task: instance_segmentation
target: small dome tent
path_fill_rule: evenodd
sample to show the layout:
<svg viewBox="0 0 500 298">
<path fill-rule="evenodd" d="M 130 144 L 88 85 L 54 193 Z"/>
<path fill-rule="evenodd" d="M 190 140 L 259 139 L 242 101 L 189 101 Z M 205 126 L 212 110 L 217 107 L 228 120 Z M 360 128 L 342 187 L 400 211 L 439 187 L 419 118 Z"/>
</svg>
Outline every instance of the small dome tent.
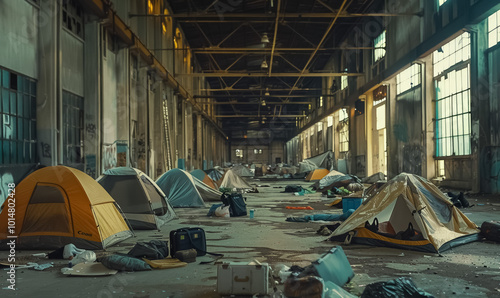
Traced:
<svg viewBox="0 0 500 298">
<path fill-rule="evenodd" d="M 9 200 L 5 201 L 0 216 L 0 249 L 7 249 L 8 236 L 17 236 L 16 243 L 16 249 L 56 249 L 71 243 L 82 249 L 104 249 L 132 236 L 131 232 L 117 208 L 113 199 L 93 178 L 76 169 L 63 166 L 54 166 L 40 169 L 30 174 L 15 187 L 15 234 L 9 233 L 8 220 L 8 206 Z"/>
<path fill-rule="evenodd" d="M 195 178 L 199 180 L 208 186 L 214 189 L 218 189 L 218 187 L 216 183 L 202 170 L 198 169 L 194 170 L 190 173 L 194 178 Z"/>
<path fill-rule="evenodd" d="M 424 178 L 413 174 L 401 173 L 386 183 L 376 194 L 369 198 L 333 232 L 331 236 L 338 236 L 354 230 L 351 243 L 390 247 L 436 253 L 444 251 L 453 247 L 480 239 L 479 230 L 476 225 L 471 221 L 456 207 L 450 201 L 437 187 Z M 377 232 L 364 226 L 366 222 L 372 223 L 376 220 L 380 223 L 377 227 Z M 401 233 L 409 230 L 411 237 L 405 240 Z"/>
<path fill-rule="evenodd" d="M 167 222 L 177 217 L 175 212 L 168 202 L 164 193 L 152 179 L 140 170 L 134 168 L 124 167 L 120 167 L 106 170 L 103 175 L 97 180 L 116 201 L 124 213 L 132 229 L 158 229 Z"/>
<path fill-rule="evenodd" d="M 194 178 L 187 172 L 178 168 L 174 168 L 166 172 L 160 177 L 157 179 L 156 183 L 166 195 L 170 204 L 174 207 L 205 207 L 204 200 L 196 188 Z"/>
</svg>

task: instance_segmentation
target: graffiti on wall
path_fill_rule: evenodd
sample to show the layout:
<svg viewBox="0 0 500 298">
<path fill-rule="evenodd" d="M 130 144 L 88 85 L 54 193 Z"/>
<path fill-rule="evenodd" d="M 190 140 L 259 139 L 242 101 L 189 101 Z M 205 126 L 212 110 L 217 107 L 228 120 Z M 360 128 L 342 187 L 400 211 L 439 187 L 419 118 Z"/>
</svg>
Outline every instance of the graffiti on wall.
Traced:
<svg viewBox="0 0 500 298">
<path fill-rule="evenodd" d="M 7 197 L 9 193 L 9 183 L 19 184 L 29 173 L 37 168 L 36 164 L 22 165 L 17 164 L 12 166 L 0 166 L 0 207 L 4 201 Z"/>
<path fill-rule="evenodd" d="M 422 175 L 422 164 L 424 153 L 423 147 L 420 145 L 404 145 L 402 151 L 402 157 L 401 168 L 402 166 L 401 172 L 411 173 L 413 174 Z"/>
<path fill-rule="evenodd" d="M 486 147 L 481 151 L 480 160 L 481 189 L 486 192 L 491 193 L 500 193 L 500 146 L 490 146 Z"/>
<path fill-rule="evenodd" d="M 96 125 L 92 123 L 88 123 L 86 126 L 86 136 L 89 140 L 93 140 L 95 139 L 96 131 Z"/>
<path fill-rule="evenodd" d="M 86 164 L 85 173 L 94 178 L 96 178 L 97 169 L 96 168 L 96 156 L 92 154 L 93 155 L 89 154 L 85 156 Z"/>
<path fill-rule="evenodd" d="M 114 144 L 110 145 L 104 145 L 103 148 L 103 171 L 113 168 L 117 166 L 117 147 L 115 142 Z"/>
<path fill-rule="evenodd" d="M 51 148 L 50 144 L 42 142 L 41 141 L 41 145 L 42 157 L 49 158 L 51 158 Z"/>
<path fill-rule="evenodd" d="M 356 156 L 356 175 L 359 176 L 364 176 L 366 172 L 366 160 L 365 155 L 360 155 L 362 156 Z"/>
</svg>

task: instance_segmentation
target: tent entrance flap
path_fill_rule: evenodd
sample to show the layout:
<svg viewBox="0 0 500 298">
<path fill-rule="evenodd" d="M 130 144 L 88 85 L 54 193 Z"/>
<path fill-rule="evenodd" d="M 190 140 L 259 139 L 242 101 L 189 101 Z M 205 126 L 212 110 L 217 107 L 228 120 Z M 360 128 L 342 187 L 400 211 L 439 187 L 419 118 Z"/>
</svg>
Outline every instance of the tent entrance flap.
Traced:
<svg viewBox="0 0 500 298">
<path fill-rule="evenodd" d="M 71 221 L 70 221 L 68 201 L 65 192 L 59 186 L 47 184 L 38 183 L 33 192 L 27 207 L 21 234 L 29 235 L 31 233 L 45 232 L 50 233 L 62 233 L 70 236 L 73 234 Z"/>
</svg>

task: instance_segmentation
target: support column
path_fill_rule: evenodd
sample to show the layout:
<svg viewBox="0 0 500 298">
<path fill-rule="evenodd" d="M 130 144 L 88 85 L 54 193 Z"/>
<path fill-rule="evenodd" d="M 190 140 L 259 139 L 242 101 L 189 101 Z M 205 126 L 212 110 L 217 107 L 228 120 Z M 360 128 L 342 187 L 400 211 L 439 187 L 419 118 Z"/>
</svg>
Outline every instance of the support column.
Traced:
<svg viewBox="0 0 500 298">
<path fill-rule="evenodd" d="M 59 100 L 61 93 L 58 74 L 60 66 L 59 52 L 59 37 L 60 29 L 59 22 L 60 8 L 56 1 L 42 0 L 40 4 L 40 14 L 53 17 L 47 17 L 43 19 L 44 23 L 43 30 L 39 30 L 39 48 L 44 49 L 40 54 L 39 78 L 37 86 L 37 130 L 39 159 L 41 164 L 48 166 L 53 166 L 57 165 L 59 161 L 58 138 Z"/>
<path fill-rule="evenodd" d="M 481 188 L 482 173 L 489 173 L 490 169 L 488 168 L 483 169 L 482 166 L 489 167 L 489 164 L 481 164 L 481 155 L 486 154 L 488 146 L 490 145 L 489 122 L 490 122 L 489 86 L 489 82 L 487 64 L 487 57 L 483 54 L 488 47 L 487 21 L 483 22 L 473 27 L 471 31 L 471 64 L 471 126 L 472 130 L 471 141 L 472 167 L 472 192 L 479 192 Z"/>
<path fill-rule="evenodd" d="M 396 114 L 397 114 L 396 107 L 396 77 L 387 82 L 388 86 L 387 104 L 386 121 L 387 147 L 387 153 L 388 157 L 387 166 L 387 180 L 391 179 L 399 174 L 399 168 L 397 147 L 397 140 L 394 134 L 394 125 L 397 119 Z"/>
</svg>

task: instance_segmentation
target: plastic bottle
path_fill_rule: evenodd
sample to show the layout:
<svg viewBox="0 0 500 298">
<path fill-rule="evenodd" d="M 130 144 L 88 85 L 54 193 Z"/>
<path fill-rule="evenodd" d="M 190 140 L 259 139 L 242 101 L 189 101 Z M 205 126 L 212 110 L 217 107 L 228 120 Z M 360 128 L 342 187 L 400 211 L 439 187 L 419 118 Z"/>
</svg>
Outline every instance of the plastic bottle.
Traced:
<svg viewBox="0 0 500 298">
<path fill-rule="evenodd" d="M 254 218 L 254 212 L 255 210 L 254 209 L 250 209 L 249 211 L 249 215 L 250 219 Z"/>
</svg>

